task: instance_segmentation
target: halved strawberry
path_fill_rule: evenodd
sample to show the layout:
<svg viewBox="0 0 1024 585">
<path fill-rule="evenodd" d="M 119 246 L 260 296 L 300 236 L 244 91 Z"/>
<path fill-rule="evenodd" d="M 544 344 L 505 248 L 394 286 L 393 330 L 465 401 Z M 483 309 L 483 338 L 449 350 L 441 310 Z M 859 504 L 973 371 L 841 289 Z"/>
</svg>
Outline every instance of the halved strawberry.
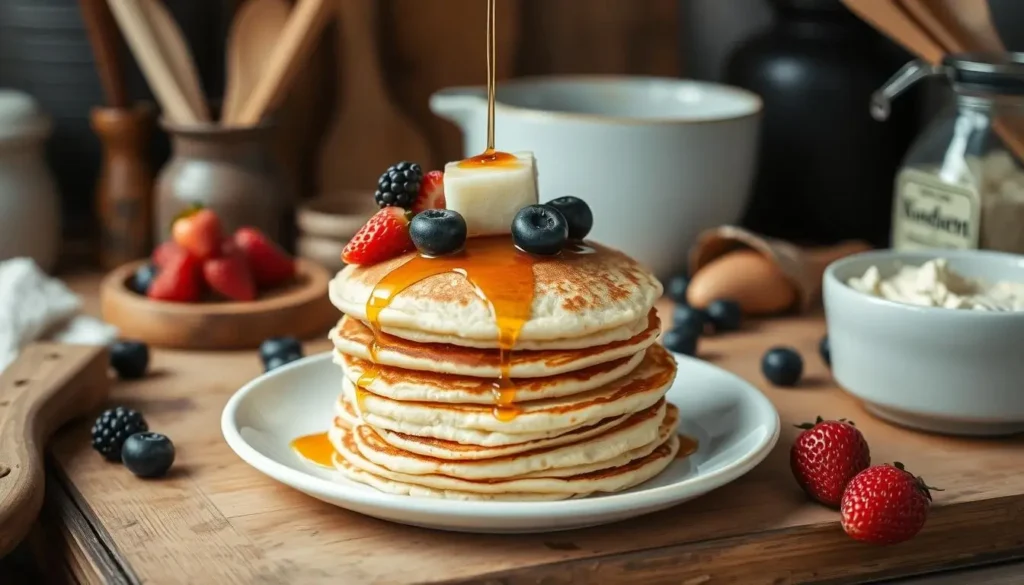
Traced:
<svg viewBox="0 0 1024 585">
<path fill-rule="evenodd" d="M 374 264 L 397 256 L 414 248 L 408 229 L 411 214 L 400 207 L 387 207 L 382 209 L 369 219 L 351 239 L 342 251 L 342 260 L 347 264 L 365 265 Z"/>
<path fill-rule="evenodd" d="M 201 261 L 214 257 L 219 253 L 222 237 L 222 225 L 220 219 L 212 209 L 203 208 L 176 219 L 172 225 L 172 238 L 180 246 Z"/>
<path fill-rule="evenodd" d="M 421 183 L 417 198 L 413 203 L 411 210 L 413 215 L 427 209 L 444 209 L 446 204 L 443 181 L 444 173 L 438 169 L 425 174 Z"/>
<path fill-rule="evenodd" d="M 201 293 L 200 267 L 201 263 L 197 258 L 186 252 L 183 252 L 174 256 L 168 260 L 150 286 L 147 292 L 148 297 L 155 300 L 187 303 L 198 301 Z"/>
<path fill-rule="evenodd" d="M 229 255 L 209 259 L 204 262 L 202 267 L 204 279 L 211 289 L 228 299 L 236 301 L 250 301 L 256 298 L 256 286 L 245 256 L 238 250 Z"/>
<path fill-rule="evenodd" d="M 176 257 L 187 253 L 182 247 L 172 240 L 167 240 L 156 247 L 151 254 L 151 262 L 158 267 L 163 267 Z"/>
<path fill-rule="evenodd" d="M 230 253 L 232 247 L 237 247 L 247 260 L 249 269 L 257 286 L 264 289 L 279 287 L 294 278 L 296 271 L 296 265 L 294 259 L 290 256 L 268 237 L 257 229 L 252 227 L 242 227 L 237 230 L 233 236 L 233 244 L 225 244 L 222 248 L 222 253 Z"/>
</svg>

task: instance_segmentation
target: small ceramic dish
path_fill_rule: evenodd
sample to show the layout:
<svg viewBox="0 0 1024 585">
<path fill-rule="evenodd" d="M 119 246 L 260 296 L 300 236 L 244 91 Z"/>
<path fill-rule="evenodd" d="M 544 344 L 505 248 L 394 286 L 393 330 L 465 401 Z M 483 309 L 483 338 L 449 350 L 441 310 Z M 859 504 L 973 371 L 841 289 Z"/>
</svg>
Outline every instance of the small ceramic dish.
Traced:
<svg viewBox="0 0 1024 585">
<path fill-rule="evenodd" d="M 374 201 L 373 192 L 355 191 L 347 191 L 321 196 L 304 203 L 297 210 L 296 221 L 300 231 L 304 235 L 339 241 L 348 241 L 379 208 Z"/>
<path fill-rule="evenodd" d="M 298 256 L 315 262 L 334 274 L 345 266 L 341 258 L 347 240 L 342 241 L 312 236 L 303 235 L 296 240 L 296 252 Z"/>
<path fill-rule="evenodd" d="M 883 279 L 892 275 L 902 266 L 918 266 L 937 257 L 947 258 L 951 270 L 968 277 L 994 283 L 999 281 L 1024 282 L 1024 256 L 976 250 L 946 250 L 899 252 L 889 250 L 860 253 L 832 263 L 824 274 L 823 287 L 833 375 L 840 386 L 863 401 L 867 410 L 884 419 L 903 426 L 939 433 L 963 435 L 1003 435 L 1024 431 L 1024 319 L 1024 312 L 994 312 L 914 306 L 863 294 L 845 284 L 850 278 L 862 276 L 869 267 L 877 266 Z"/>
</svg>

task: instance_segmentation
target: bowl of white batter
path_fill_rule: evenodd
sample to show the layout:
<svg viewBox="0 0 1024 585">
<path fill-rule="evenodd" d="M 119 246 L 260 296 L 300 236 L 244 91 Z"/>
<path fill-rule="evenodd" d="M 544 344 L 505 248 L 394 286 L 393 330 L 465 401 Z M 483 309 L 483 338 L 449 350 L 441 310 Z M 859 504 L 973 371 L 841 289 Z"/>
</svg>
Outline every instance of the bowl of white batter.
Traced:
<svg viewBox="0 0 1024 585">
<path fill-rule="evenodd" d="M 1024 432 L 1024 256 L 979 250 L 882 251 L 859 253 L 834 262 L 824 273 L 823 292 L 834 378 L 843 389 L 861 400 L 870 413 L 899 425 L 939 433 L 963 435 L 1001 435 Z"/>
</svg>

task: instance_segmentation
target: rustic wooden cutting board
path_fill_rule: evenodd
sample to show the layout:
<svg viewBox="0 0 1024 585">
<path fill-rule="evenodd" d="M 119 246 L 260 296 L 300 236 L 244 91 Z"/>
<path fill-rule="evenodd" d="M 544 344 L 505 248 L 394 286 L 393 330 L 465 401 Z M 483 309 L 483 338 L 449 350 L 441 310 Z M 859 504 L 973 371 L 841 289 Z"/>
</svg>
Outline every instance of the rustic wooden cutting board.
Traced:
<svg viewBox="0 0 1024 585">
<path fill-rule="evenodd" d="M 141 409 L 153 429 L 171 435 L 179 450 L 173 475 L 161 481 L 141 481 L 103 460 L 89 449 L 87 422 L 60 433 L 52 445 L 55 464 L 74 505 L 63 495 L 52 507 L 85 528 L 64 529 L 66 541 L 46 548 L 71 547 L 76 553 L 74 572 L 101 575 L 95 582 L 174 582 L 346 584 L 367 583 L 636 584 L 727 584 L 852 583 L 1024 556 L 1024 438 L 993 440 L 944 438 L 902 430 L 873 419 L 856 402 L 836 388 L 815 349 L 825 327 L 819 316 L 750 323 L 742 332 L 705 339 L 700 356 L 757 384 L 780 410 L 784 429 L 778 446 L 763 464 L 741 479 L 698 500 L 656 514 L 608 526 L 555 534 L 506 536 L 445 533 L 390 524 L 332 507 L 274 482 L 242 462 L 226 447 L 219 430 L 220 411 L 234 390 L 261 372 L 256 352 L 214 353 L 155 351 L 152 377 L 114 388 L 114 401 Z M 940 488 L 926 529 L 915 540 L 893 547 L 872 547 L 853 542 L 841 531 L 836 513 L 807 501 L 790 476 L 787 450 L 797 432 L 793 425 L 820 416 L 853 418 L 870 441 L 874 462 L 901 461 Z M 774 389 L 759 374 L 759 360 L 766 349 L 777 344 L 794 345 L 803 355 L 807 366 L 804 383 L 795 389 Z M 95 291 L 95 278 L 72 282 L 78 291 Z M 307 354 L 327 349 L 326 341 L 306 347 Z"/>
</svg>

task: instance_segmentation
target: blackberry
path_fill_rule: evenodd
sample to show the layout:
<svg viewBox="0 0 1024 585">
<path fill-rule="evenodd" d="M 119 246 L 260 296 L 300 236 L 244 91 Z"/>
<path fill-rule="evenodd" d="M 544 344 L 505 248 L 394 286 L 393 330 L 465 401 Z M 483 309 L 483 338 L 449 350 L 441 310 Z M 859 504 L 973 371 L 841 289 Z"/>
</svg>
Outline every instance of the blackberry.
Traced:
<svg viewBox="0 0 1024 585">
<path fill-rule="evenodd" d="M 391 166 L 380 176 L 375 194 L 375 200 L 380 208 L 395 206 L 410 210 L 417 197 L 423 178 L 423 171 L 419 164 L 404 161 Z"/>
<path fill-rule="evenodd" d="M 148 431 L 148 426 L 141 413 L 131 409 L 119 406 L 105 411 L 98 417 L 91 430 L 92 442 L 92 447 L 109 461 L 120 461 L 123 444 L 128 437 L 136 433 Z"/>
</svg>

